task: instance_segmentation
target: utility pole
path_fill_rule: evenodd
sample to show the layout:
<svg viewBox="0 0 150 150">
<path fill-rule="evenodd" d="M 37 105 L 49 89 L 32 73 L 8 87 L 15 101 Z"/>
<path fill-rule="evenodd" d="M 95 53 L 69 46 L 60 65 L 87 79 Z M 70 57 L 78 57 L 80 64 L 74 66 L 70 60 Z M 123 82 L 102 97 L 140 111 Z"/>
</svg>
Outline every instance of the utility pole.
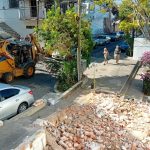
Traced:
<svg viewBox="0 0 150 150">
<path fill-rule="evenodd" d="M 78 17 L 77 19 L 78 23 L 78 41 L 77 56 L 77 65 L 78 77 L 78 81 L 82 80 L 81 79 L 81 38 L 80 34 L 81 26 L 81 0 L 78 0 Z"/>
<path fill-rule="evenodd" d="M 37 2 L 37 38 L 38 36 L 39 24 L 39 4 L 40 0 L 36 0 Z"/>
</svg>

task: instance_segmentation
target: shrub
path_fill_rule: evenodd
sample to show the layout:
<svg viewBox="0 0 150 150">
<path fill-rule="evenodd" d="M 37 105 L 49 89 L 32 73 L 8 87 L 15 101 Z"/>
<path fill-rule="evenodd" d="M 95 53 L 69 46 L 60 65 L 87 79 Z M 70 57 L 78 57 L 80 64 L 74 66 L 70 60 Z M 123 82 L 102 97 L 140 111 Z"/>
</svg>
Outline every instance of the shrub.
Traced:
<svg viewBox="0 0 150 150">
<path fill-rule="evenodd" d="M 143 56 L 141 58 L 142 64 L 145 65 L 150 65 L 150 51 L 145 51 L 147 52 L 144 52 Z"/>
<path fill-rule="evenodd" d="M 141 74 L 141 78 L 142 80 L 146 80 L 150 82 L 150 73 L 148 72 Z"/>
</svg>

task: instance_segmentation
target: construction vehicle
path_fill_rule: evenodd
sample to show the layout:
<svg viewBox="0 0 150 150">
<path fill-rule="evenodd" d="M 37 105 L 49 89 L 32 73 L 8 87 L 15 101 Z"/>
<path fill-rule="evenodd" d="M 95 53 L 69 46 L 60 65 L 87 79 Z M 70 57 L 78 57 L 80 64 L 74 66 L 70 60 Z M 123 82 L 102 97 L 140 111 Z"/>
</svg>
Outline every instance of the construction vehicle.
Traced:
<svg viewBox="0 0 150 150">
<path fill-rule="evenodd" d="M 27 39 L 23 41 L 15 40 L 4 40 L 0 41 L 0 77 L 4 82 L 9 83 L 13 81 L 14 77 L 25 76 L 23 77 L 29 78 L 33 76 L 35 72 L 35 66 L 37 62 L 38 58 L 38 55 L 42 50 L 36 39 L 34 35 L 30 34 L 31 35 L 28 35 Z"/>
</svg>

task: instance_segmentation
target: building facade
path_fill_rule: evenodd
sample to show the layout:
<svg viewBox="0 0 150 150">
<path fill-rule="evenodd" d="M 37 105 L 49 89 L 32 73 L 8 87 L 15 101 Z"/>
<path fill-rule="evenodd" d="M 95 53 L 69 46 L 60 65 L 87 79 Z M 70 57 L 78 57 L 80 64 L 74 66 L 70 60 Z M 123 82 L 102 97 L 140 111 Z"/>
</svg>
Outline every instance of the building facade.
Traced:
<svg viewBox="0 0 150 150">
<path fill-rule="evenodd" d="M 37 26 L 37 22 L 39 25 L 43 19 L 46 15 L 45 1 L 43 0 L 0 0 L 0 30 L 6 30 L 5 28 L 6 26 L 9 27 L 10 27 L 9 30 L 11 30 L 19 34 L 19 35 L 24 37 L 25 36 L 28 34 L 33 32 L 33 28 Z M 6 29 L 9 33 L 8 28 Z"/>
</svg>

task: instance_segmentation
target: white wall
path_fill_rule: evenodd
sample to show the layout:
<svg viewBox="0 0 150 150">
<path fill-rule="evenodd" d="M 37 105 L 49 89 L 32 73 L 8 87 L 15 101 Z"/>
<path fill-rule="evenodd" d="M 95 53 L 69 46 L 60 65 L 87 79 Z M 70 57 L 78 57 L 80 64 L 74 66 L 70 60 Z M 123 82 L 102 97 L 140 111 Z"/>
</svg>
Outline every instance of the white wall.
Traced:
<svg viewBox="0 0 150 150">
<path fill-rule="evenodd" d="M 92 22 L 92 34 L 95 34 L 103 32 L 104 28 L 103 30 L 103 21 L 105 17 L 108 17 L 108 13 L 104 13 L 106 14 L 100 12 L 100 7 L 97 5 L 96 4 L 95 9 L 94 18 Z"/>
<path fill-rule="evenodd" d="M 133 55 L 133 59 L 136 60 L 140 60 L 140 59 L 145 51 L 150 51 L 150 40 L 148 40 L 144 38 L 134 38 L 134 42 Z"/>
<path fill-rule="evenodd" d="M 15 31 L 20 34 L 20 35 L 24 37 L 25 36 L 28 34 L 33 32 L 33 30 L 26 29 L 26 27 L 23 20 L 22 22 L 19 18 L 19 11 L 20 10 L 16 9 L 11 10 L 13 9 L 7 9 L 9 10 L 5 10 L 4 13 L 4 22 L 9 26 Z"/>
<path fill-rule="evenodd" d="M 104 13 L 101 13 L 100 10 L 100 6 L 96 5 L 95 6 L 95 10 L 91 11 L 90 11 L 89 7 L 91 6 L 89 5 L 93 5 L 93 2 L 85 2 L 84 4 L 83 2 L 84 9 L 85 10 L 83 10 L 86 15 L 85 14 L 85 19 L 89 19 L 91 22 L 92 35 L 93 34 L 99 34 L 103 32 L 104 30 L 103 24 L 104 18 L 105 18 L 107 17 L 108 19 L 108 14 L 109 16 L 108 12 Z M 75 10 L 77 11 L 77 5 L 75 7 L 76 9 Z"/>
<path fill-rule="evenodd" d="M 24 21 L 25 20 L 20 20 L 20 16 L 21 16 L 20 12 L 20 8 L 16 9 L 9 8 L 9 1 L 7 0 L 0 0 L 0 22 L 4 22 L 11 27 L 11 28 L 22 36 L 26 36 L 28 34 L 33 32 L 33 29 L 26 29 L 26 25 Z M 25 14 L 29 20 L 30 18 L 30 7 L 29 0 L 25 0 L 25 4 L 23 3 L 19 3 L 21 7 L 23 7 L 27 8 L 25 12 Z M 44 6 L 44 3 L 40 3 L 39 8 L 40 6 L 39 15 L 40 17 L 44 18 L 45 14 L 44 13 L 44 8 L 41 6 Z M 6 8 L 2 10 L 3 7 L 4 7 Z M 32 20 L 29 21 L 32 23 Z M 29 22 L 28 25 L 30 25 Z M 40 8 L 42 7 L 43 9 Z"/>
<path fill-rule="evenodd" d="M 0 0 L 0 9 L 3 8 L 8 9 L 9 7 L 9 0 Z"/>
</svg>

